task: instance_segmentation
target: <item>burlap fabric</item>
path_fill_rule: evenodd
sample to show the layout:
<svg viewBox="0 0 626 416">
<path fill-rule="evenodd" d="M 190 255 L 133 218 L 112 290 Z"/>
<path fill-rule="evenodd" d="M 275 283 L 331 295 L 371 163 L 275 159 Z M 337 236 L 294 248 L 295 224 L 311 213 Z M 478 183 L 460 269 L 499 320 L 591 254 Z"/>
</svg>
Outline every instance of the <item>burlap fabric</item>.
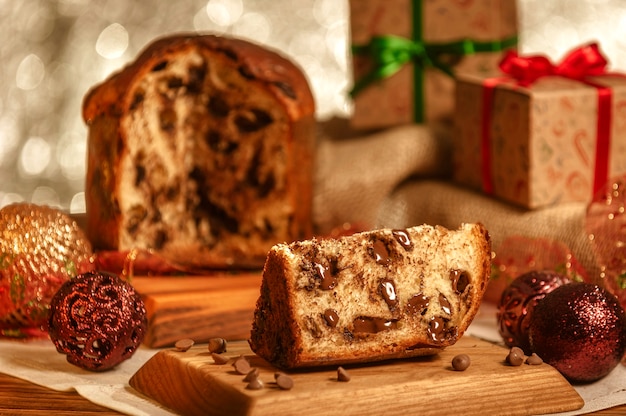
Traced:
<svg viewBox="0 0 626 416">
<path fill-rule="evenodd" d="M 403 182 L 413 177 L 443 177 L 449 174 L 451 157 L 449 142 L 449 129 L 442 125 L 427 126 L 415 124 L 397 127 L 382 131 L 365 134 L 352 131 L 345 119 L 334 119 L 319 125 L 319 133 L 316 164 L 314 198 L 314 221 L 318 232 L 323 234 L 345 222 L 354 223 L 370 228 L 377 225 L 381 203 Z"/>
<path fill-rule="evenodd" d="M 599 275 L 589 241 L 583 227 L 586 204 L 580 203 L 562 205 L 536 210 L 520 208 L 453 183 L 449 179 L 451 170 L 450 129 L 443 126 L 410 125 L 368 134 L 359 134 L 351 131 L 339 120 L 320 125 L 320 138 L 317 165 L 317 179 L 314 201 L 314 217 L 319 230 L 323 232 L 344 223 L 352 223 L 364 228 L 394 227 L 399 228 L 426 223 L 455 228 L 462 222 L 482 222 L 490 232 L 494 249 L 511 236 L 521 236 L 548 239 L 563 242 L 592 278 Z"/>
</svg>

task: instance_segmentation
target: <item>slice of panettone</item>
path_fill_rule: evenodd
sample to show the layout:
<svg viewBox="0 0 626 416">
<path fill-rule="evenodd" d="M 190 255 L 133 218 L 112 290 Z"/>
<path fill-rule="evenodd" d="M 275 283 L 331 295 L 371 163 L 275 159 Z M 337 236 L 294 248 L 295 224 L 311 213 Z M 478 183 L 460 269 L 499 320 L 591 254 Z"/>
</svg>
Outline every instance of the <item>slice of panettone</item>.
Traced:
<svg viewBox="0 0 626 416">
<path fill-rule="evenodd" d="M 384 229 L 369 231 L 335 239 L 315 239 L 273 246 L 265 263 L 260 296 L 257 302 L 249 344 L 255 353 L 278 367 L 291 368 L 357 363 L 435 354 L 458 340 L 472 321 L 478 309 L 490 275 L 491 249 L 489 234 L 482 224 L 464 224 L 457 230 L 449 230 L 440 226 L 423 225 L 401 230 Z"/>
</svg>

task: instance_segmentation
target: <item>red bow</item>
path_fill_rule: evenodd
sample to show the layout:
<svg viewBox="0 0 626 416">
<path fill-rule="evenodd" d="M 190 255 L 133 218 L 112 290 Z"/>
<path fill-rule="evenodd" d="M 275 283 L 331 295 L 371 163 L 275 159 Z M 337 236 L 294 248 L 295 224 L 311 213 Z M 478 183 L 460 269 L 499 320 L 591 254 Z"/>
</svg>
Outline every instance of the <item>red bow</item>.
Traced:
<svg viewBox="0 0 626 416">
<path fill-rule="evenodd" d="M 527 86 L 533 83 L 538 79 L 544 76 L 556 75 L 578 80 L 587 76 L 600 75 L 606 73 L 606 66 L 608 62 L 600 52 L 597 42 L 579 47 L 568 53 L 558 65 L 554 65 L 549 59 L 541 55 L 522 57 L 519 56 L 516 51 L 508 50 L 499 65 L 501 70 L 515 79 L 519 85 Z"/>
</svg>

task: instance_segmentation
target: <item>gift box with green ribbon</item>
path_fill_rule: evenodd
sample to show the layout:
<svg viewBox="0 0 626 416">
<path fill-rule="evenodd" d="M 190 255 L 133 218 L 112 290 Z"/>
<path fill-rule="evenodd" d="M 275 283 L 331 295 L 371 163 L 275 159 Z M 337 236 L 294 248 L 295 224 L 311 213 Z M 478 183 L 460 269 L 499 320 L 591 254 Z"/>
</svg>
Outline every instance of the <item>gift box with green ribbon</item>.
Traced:
<svg viewBox="0 0 626 416">
<path fill-rule="evenodd" d="M 558 63 L 553 63 L 543 55 L 520 56 L 513 52 L 507 53 L 500 64 L 502 71 L 498 77 L 482 77 L 462 76 L 457 79 L 456 94 L 457 107 L 453 137 L 454 181 L 527 209 L 534 209 L 574 202 L 589 202 L 611 177 L 626 173 L 626 74 L 614 73 L 607 69 L 608 63 L 597 44 L 592 43 L 575 48 Z"/>
<path fill-rule="evenodd" d="M 517 15 L 516 2 L 512 0 L 471 0 L 459 1 L 437 0 L 350 0 L 350 12 L 353 74 L 353 87 L 350 93 L 353 99 L 352 126 L 358 129 L 377 129 L 403 124 L 451 120 L 454 107 L 454 76 L 459 73 L 490 74 L 496 71 L 503 50 L 517 46 Z"/>
</svg>

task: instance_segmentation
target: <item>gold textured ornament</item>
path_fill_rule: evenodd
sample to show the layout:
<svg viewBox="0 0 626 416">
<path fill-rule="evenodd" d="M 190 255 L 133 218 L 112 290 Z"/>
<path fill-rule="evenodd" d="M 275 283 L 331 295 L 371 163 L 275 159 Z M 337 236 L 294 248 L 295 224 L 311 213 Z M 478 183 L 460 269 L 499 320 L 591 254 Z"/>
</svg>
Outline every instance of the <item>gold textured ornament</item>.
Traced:
<svg viewBox="0 0 626 416">
<path fill-rule="evenodd" d="M 66 281 L 81 273 L 94 269 L 94 258 L 91 244 L 77 224 L 69 216 L 54 208 L 19 202 L 0 209 L 0 335 L 7 337 L 29 337 L 42 336 L 46 334 L 44 326 L 49 310 L 49 302 L 61 285 Z"/>
</svg>

